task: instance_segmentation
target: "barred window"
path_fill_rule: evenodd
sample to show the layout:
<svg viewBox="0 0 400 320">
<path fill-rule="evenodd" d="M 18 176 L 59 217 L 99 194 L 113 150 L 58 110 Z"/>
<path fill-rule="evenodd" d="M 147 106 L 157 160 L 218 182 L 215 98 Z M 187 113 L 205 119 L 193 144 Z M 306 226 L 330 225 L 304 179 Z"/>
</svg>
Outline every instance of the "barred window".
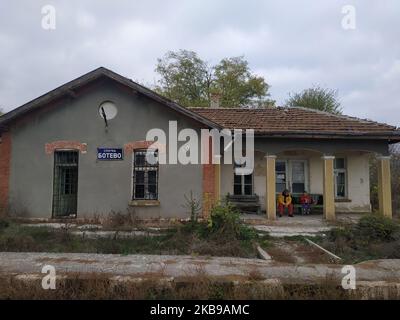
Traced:
<svg viewBox="0 0 400 320">
<path fill-rule="evenodd" d="M 133 200 L 158 200 L 158 171 L 159 167 L 158 162 L 158 150 L 137 150 L 134 152 L 133 167 Z M 150 163 L 154 161 L 147 161 L 146 155 L 148 155 L 149 159 L 153 158 L 155 163 Z"/>
</svg>

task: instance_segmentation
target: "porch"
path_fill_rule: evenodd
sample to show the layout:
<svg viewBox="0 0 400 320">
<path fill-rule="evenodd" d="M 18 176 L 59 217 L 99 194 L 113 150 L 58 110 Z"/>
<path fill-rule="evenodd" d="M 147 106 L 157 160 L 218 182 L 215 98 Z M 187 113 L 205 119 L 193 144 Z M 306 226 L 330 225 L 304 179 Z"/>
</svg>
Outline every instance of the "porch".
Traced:
<svg viewBox="0 0 400 320">
<path fill-rule="evenodd" d="M 305 220 L 303 216 L 296 216 L 300 205 L 295 208 L 295 218 L 291 218 L 294 224 L 299 221 L 307 221 L 308 226 L 313 219 L 335 221 L 337 217 L 335 213 L 362 213 L 371 212 L 369 174 L 369 161 L 371 154 L 378 154 L 378 178 L 379 209 L 381 213 L 388 217 L 392 217 L 390 178 L 390 158 L 387 151 L 387 145 L 375 142 L 361 141 L 346 141 L 340 140 L 314 141 L 306 140 L 296 143 L 284 140 L 273 142 L 259 139 L 255 144 L 254 172 L 250 175 L 235 175 L 234 164 L 217 164 L 217 174 L 216 179 L 220 197 L 239 197 L 256 200 L 250 203 L 250 207 L 259 208 L 251 211 L 259 213 L 270 221 L 275 221 L 277 216 L 277 197 L 284 189 L 288 189 L 296 200 L 305 190 L 312 196 L 316 205 L 312 206 L 313 215 Z"/>
<path fill-rule="evenodd" d="M 242 214 L 241 218 L 245 223 L 253 226 L 257 231 L 264 232 L 268 232 L 270 236 L 279 238 L 283 237 L 298 236 L 312 237 L 325 232 L 341 224 L 355 223 L 362 217 L 363 213 L 342 213 L 337 214 L 337 218 L 334 222 L 321 219 L 321 215 L 312 215 L 302 216 L 296 215 L 292 218 L 284 217 L 274 220 L 269 220 L 265 214 L 261 215 L 253 214 Z"/>
</svg>

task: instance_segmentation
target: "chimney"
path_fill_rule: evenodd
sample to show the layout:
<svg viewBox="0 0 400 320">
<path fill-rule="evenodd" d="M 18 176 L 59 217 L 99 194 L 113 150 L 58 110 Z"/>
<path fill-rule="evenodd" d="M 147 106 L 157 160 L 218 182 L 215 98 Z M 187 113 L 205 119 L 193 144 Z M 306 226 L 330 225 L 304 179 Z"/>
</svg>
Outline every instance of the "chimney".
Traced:
<svg viewBox="0 0 400 320">
<path fill-rule="evenodd" d="M 221 94 L 217 93 L 211 93 L 210 96 L 210 108 L 215 109 L 219 108 L 220 106 L 220 102 Z"/>
</svg>

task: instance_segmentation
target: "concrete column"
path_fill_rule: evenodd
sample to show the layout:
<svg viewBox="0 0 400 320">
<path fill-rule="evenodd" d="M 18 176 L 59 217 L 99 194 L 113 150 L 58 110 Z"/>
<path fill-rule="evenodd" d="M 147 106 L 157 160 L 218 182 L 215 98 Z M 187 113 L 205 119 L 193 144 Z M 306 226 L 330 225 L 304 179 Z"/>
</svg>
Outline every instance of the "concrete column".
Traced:
<svg viewBox="0 0 400 320">
<path fill-rule="evenodd" d="M 323 202 L 324 202 L 323 207 L 324 218 L 329 221 L 333 221 L 336 219 L 335 212 L 335 205 L 334 198 L 335 200 L 334 191 L 334 156 L 323 156 Z"/>
<path fill-rule="evenodd" d="M 275 169 L 276 155 L 265 155 L 266 163 L 266 194 L 265 199 L 266 213 L 269 220 L 276 220 L 276 184 Z"/>
<path fill-rule="evenodd" d="M 379 210 L 380 213 L 387 217 L 392 218 L 392 211 L 391 188 L 390 164 L 390 156 L 382 156 L 378 157 L 378 161 L 377 165 L 378 165 L 378 188 Z"/>
</svg>

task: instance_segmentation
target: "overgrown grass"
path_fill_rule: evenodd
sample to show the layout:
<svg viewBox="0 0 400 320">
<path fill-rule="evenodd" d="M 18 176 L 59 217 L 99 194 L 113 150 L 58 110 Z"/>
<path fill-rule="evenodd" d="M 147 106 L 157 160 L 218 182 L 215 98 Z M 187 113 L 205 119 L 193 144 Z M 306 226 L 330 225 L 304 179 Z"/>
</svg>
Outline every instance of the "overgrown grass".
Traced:
<svg viewBox="0 0 400 320">
<path fill-rule="evenodd" d="M 257 275 L 251 275 L 234 280 L 221 277 L 212 277 L 200 272 L 192 276 L 175 278 L 172 281 L 162 277 L 143 277 L 141 281 L 118 280 L 112 279 L 108 274 L 82 274 L 70 275 L 66 278 L 57 280 L 56 290 L 43 290 L 41 286 L 41 279 L 26 280 L 8 276 L 0 276 L 0 299 L 231 299 L 238 299 L 242 300 L 251 299 L 313 299 L 317 300 L 326 299 L 359 299 L 361 296 L 359 291 L 343 290 L 337 281 L 328 277 L 313 284 L 284 284 L 265 281 Z"/>
<path fill-rule="evenodd" d="M 255 241 L 263 241 L 263 238 L 259 238 L 254 230 L 241 222 L 238 214 L 229 204 L 215 207 L 208 222 L 202 222 L 194 221 L 165 230 L 163 234 L 155 236 L 138 236 L 127 239 L 114 239 L 108 238 L 86 239 L 72 234 L 68 228 L 58 229 L 43 227 L 34 227 L 24 226 L 14 223 L 0 223 L 0 251 L 29 252 L 60 252 L 83 253 L 126 254 L 166 254 L 177 255 L 181 254 L 192 255 L 232 256 L 253 258 L 257 256 Z M 126 224 L 124 219 L 116 215 L 114 222 L 121 220 Z"/>
<path fill-rule="evenodd" d="M 343 227 L 332 229 L 328 234 L 328 238 L 319 240 L 322 246 L 343 258 L 345 262 L 354 263 L 374 259 L 400 259 L 400 225 L 398 221 L 389 219 L 377 214 L 370 214 L 361 218 L 357 224 L 350 224 Z"/>
</svg>

